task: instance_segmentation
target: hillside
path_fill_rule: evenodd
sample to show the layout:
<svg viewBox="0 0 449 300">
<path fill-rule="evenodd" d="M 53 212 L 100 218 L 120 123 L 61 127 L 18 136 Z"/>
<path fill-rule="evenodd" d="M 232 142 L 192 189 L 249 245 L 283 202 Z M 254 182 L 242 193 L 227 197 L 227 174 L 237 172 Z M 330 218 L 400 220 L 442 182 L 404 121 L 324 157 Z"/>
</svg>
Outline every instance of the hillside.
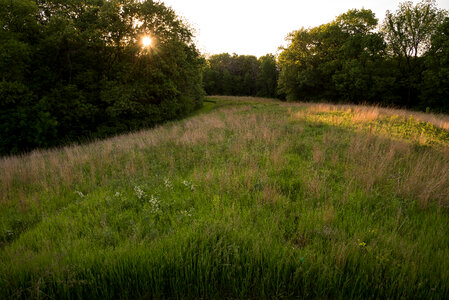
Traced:
<svg viewBox="0 0 449 300">
<path fill-rule="evenodd" d="M 91 299 L 172 298 L 442 298 L 449 298 L 449 131 L 449 117 L 373 107 L 279 102 L 275 100 L 241 97 L 211 97 L 215 104 L 209 104 L 200 114 L 148 130 L 91 143 L 0 159 L 0 298 L 87 298 Z"/>
</svg>

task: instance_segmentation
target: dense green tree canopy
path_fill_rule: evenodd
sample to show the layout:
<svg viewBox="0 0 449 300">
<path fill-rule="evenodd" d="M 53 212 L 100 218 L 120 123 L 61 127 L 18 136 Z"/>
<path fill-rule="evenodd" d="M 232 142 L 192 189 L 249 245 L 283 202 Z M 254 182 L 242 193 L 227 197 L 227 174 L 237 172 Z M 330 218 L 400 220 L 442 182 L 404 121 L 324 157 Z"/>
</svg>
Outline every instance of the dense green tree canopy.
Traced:
<svg viewBox="0 0 449 300">
<path fill-rule="evenodd" d="M 278 96 L 277 92 L 278 70 L 275 56 L 271 54 L 266 55 L 259 58 L 259 67 L 257 79 L 257 96 L 264 97 L 270 97 L 274 98 Z"/>
<path fill-rule="evenodd" d="M 447 12 L 437 8 L 432 0 L 425 0 L 415 5 L 411 2 L 403 2 L 395 13 L 387 12 L 381 31 L 377 31 L 378 20 L 370 9 L 353 9 L 339 16 L 332 22 L 317 27 L 293 31 L 288 37 L 289 44 L 279 56 L 278 62 L 280 69 L 279 90 L 287 100 L 314 100 L 362 102 L 411 107 L 422 109 L 430 107 L 436 110 L 447 110 L 448 105 L 443 103 L 448 94 L 444 87 L 446 62 L 443 57 L 445 52 L 444 35 L 444 26 L 437 30 Z M 439 96 L 429 91 L 438 90 Z M 436 101 L 435 97 L 441 100 Z"/>
<path fill-rule="evenodd" d="M 436 107 L 449 112 L 449 16 L 439 27 L 432 37 L 430 51 L 424 56 L 426 69 L 423 73 L 423 80 L 421 84 L 422 93 L 421 98 L 421 108 L 428 107 Z"/>
<path fill-rule="evenodd" d="M 394 13 L 387 11 L 382 30 L 388 43 L 388 48 L 393 58 L 397 63 L 398 72 L 400 73 L 400 77 L 397 81 L 398 87 L 404 91 L 400 104 L 405 104 L 408 106 L 412 106 L 417 103 L 419 95 L 419 87 L 424 66 L 421 57 L 429 50 L 431 43 L 431 36 L 434 34 L 444 18 L 446 12 L 436 7 L 434 0 L 423 0 L 415 5 L 410 1 L 402 2 Z"/>
<path fill-rule="evenodd" d="M 1 78 L 0 89 L 2 114 L 0 118 L 0 127 L 7 137 L 2 139 L 0 152 L 5 153 L 17 152 L 43 146 L 51 146 L 89 136 L 101 136 L 148 126 L 184 115 L 202 104 L 202 76 L 203 60 L 192 41 L 192 34 L 188 26 L 177 17 L 172 10 L 157 2 L 130 0 L 0 0 L 0 41 L 0 64 Z M 142 47 L 142 36 L 151 36 L 152 47 Z M 35 122 L 29 121 L 39 115 Z"/>
<path fill-rule="evenodd" d="M 277 73 L 278 74 L 275 57 L 269 54 L 258 59 L 254 56 L 240 55 L 233 54 L 232 56 L 227 53 L 212 55 L 208 60 L 207 66 L 204 73 L 204 85 L 206 92 L 210 95 L 222 94 L 227 95 L 238 95 L 272 97 L 276 97 Z"/>
<path fill-rule="evenodd" d="M 279 62 L 281 69 L 279 84 L 280 91 L 290 100 L 301 99 L 325 99 L 334 100 L 344 97 L 351 101 L 368 101 L 377 96 L 379 87 L 373 85 L 375 80 L 379 77 L 380 68 L 379 63 L 384 54 L 385 47 L 382 37 L 373 31 L 378 22 L 371 10 L 357 10 L 353 9 L 337 17 L 335 21 L 313 28 L 303 29 L 293 32 L 288 36 L 289 46 L 283 50 L 279 57 Z"/>
</svg>

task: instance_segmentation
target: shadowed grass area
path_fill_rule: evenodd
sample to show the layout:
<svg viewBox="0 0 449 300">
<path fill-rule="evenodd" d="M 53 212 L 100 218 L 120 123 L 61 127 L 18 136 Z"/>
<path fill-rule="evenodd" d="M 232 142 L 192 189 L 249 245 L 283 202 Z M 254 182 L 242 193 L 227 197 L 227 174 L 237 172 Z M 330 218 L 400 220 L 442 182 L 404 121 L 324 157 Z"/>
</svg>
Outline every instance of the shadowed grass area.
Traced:
<svg viewBox="0 0 449 300">
<path fill-rule="evenodd" d="M 360 107 L 323 109 L 313 105 L 284 103 L 265 99 L 228 97 L 213 97 L 215 103 L 203 113 L 179 122 L 167 124 L 153 129 L 81 146 L 68 147 L 51 151 L 37 151 L 25 156 L 4 158 L 0 162 L 0 297 L 9 298 L 276 298 L 447 298 L 449 294 L 449 235 L 448 218 L 449 196 L 449 156 L 447 132 L 405 112 L 396 115 L 379 112 L 361 114 Z"/>
</svg>

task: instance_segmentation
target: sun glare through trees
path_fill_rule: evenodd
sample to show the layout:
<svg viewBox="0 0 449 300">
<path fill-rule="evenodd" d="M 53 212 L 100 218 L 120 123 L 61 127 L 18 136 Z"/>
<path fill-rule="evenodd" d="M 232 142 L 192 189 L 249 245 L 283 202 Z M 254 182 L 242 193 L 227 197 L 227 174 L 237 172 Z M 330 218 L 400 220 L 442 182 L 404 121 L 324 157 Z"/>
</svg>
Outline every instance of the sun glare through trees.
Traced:
<svg viewBox="0 0 449 300">
<path fill-rule="evenodd" d="M 149 36 L 144 36 L 142 39 L 142 44 L 144 48 L 147 48 L 152 46 L 152 38 Z"/>
</svg>

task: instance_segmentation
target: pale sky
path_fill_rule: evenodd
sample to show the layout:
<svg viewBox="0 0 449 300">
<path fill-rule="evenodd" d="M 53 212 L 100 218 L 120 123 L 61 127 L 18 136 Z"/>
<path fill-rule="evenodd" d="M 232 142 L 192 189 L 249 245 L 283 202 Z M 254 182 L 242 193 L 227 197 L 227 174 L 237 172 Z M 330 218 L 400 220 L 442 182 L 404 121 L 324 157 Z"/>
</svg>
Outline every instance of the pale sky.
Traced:
<svg viewBox="0 0 449 300">
<path fill-rule="evenodd" d="M 275 54 L 279 46 L 285 45 L 285 38 L 287 34 L 302 27 L 312 27 L 332 21 L 337 16 L 353 8 L 359 9 L 363 8 L 372 10 L 381 23 L 385 15 L 386 10 L 395 11 L 400 3 L 405 1 L 395 0 L 276 0 L 271 1 L 265 0 L 160 0 L 168 6 L 173 8 L 177 14 L 187 20 L 195 30 L 195 39 L 197 47 L 205 54 L 216 54 L 224 52 L 260 56 L 270 53 Z M 449 10 L 449 0 L 436 0 L 437 7 Z"/>
</svg>

